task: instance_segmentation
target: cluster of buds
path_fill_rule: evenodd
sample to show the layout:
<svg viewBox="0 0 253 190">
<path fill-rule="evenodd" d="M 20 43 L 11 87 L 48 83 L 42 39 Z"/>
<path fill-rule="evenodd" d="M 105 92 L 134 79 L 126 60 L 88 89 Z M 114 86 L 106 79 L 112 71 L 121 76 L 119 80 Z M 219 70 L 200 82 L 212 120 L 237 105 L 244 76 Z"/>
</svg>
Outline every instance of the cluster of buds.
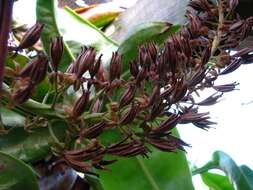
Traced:
<svg viewBox="0 0 253 190">
<path fill-rule="evenodd" d="M 113 53 L 108 70 L 101 63 L 102 55 L 98 55 L 93 47 L 83 47 L 77 58 L 64 73 L 57 70 L 63 51 L 62 37 L 53 40 L 51 47 L 51 59 L 52 71 L 58 75 L 57 85 L 72 87 L 77 92 L 81 87 L 82 94 L 71 107 L 66 113 L 66 117 L 69 122 L 70 126 L 79 126 L 72 136 L 78 139 L 78 142 L 86 141 L 85 148 L 74 150 L 65 150 L 60 154 L 68 165 L 82 172 L 89 172 L 91 168 L 106 169 L 105 165 L 115 162 L 104 160 L 105 155 L 128 157 L 140 155 L 147 157 L 151 151 L 146 147 L 149 145 L 162 151 L 171 152 L 184 149 L 188 144 L 172 134 L 172 129 L 178 124 L 186 124 L 190 123 L 202 129 L 207 129 L 215 123 L 209 120 L 208 113 L 198 113 L 198 107 L 212 105 L 218 102 L 223 93 L 234 90 L 237 83 L 218 85 L 213 84 L 219 75 L 223 75 L 233 72 L 242 64 L 252 59 L 250 53 L 253 49 L 247 48 L 239 51 L 234 55 L 229 54 L 230 50 L 238 46 L 240 42 L 247 37 L 253 25 L 252 18 L 241 20 L 234 10 L 237 4 L 235 0 L 224 1 L 220 0 L 216 4 L 208 0 L 192 0 L 189 4 L 189 8 L 186 14 L 189 21 L 188 25 L 182 27 L 180 32 L 171 36 L 161 50 L 153 42 L 139 46 L 138 58 L 130 61 L 128 65 L 131 76 L 127 79 L 122 77 L 122 57 L 118 52 Z M 48 62 L 46 56 L 42 54 L 20 72 L 17 78 L 17 87 L 14 88 L 13 99 L 20 104 L 26 101 L 30 96 L 35 85 L 42 81 L 46 74 Z M 112 130 L 120 131 L 120 142 L 103 145 L 100 138 L 101 133 Z M 195 102 L 193 94 L 205 88 L 212 88 L 217 92 L 200 102 Z M 85 113 L 97 115 L 101 114 L 99 118 L 85 122 Z M 58 106 L 64 108 L 61 102 L 57 102 Z"/>
</svg>

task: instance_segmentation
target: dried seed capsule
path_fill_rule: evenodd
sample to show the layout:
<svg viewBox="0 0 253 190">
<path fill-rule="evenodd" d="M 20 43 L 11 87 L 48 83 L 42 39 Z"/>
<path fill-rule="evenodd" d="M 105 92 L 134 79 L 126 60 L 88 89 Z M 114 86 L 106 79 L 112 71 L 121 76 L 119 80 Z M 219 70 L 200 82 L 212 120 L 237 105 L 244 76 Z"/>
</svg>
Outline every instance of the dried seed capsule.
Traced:
<svg viewBox="0 0 253 190">
<path fill-rule="evenodd" d="M 36 59 L 33 63 L 33 67 L 30 74 L 31 80 L 36 84 L 40 83 L 46 76 L 48 67 L 48 60 L 47 56 L 43 53 L 40 53 Z"/>
<path fill-rule="evenodd" d="M 131 72 L 132 76 L 134 76 L 136 78 L 139 72 L 138 64 L 136 60 L 133 60 L 129 62 L 130 74 Z"/>
<path fill-rule="evenodd" d="M 74 106 L 72 110 L 72 117 L 76 118 L 80 116 L 81 116 L 81 115 L 85 110 L 87 103 L 88 105 L 90 93 L 89 91 L 84 91 L 82 95 L 77 101 Z"/>
<path fill-rule="evenodd" d="M 19 81 L 17 83 L 14 88 L 14 90 L 12 94 L 12 98 L 15 103 L 17 104 L 21 104 L 27 101 L 31 96 L 33 90 L 35 86 L 34 85 L 31 80 L 26 78 L 27 79 L 22 79 Z"/>
<path fill-rule="evenodd" d="M 239 2 L 238 0 L 229 0 L 229 8 L 232 10 L 234 10 L 237 6 Z"/>
<path fill-rule="evenodd" d="M 205 106 L 209 106 L 217 103 L 217 100 L 221 97 L 222 97 L 223 94 L 221 94 L 215 95 L 218 93 L 216 93 L 212 95 L 202 101 L 198 103 L 196 103 L 196 105 Z"/>
<path fill-rule="evenodd" d="M 160 98 L 160 86 L 158 85 L 157 84 L 154 88 L 152 93 L 149 99 L 149 103 L 148 106 L 151 106 L 155 104 L 156 100 Z"/>
<path fill-rule="evenodd" d="M 134 85 L 130 85 L 129 87 L 125 92 L 120 99 L 119 107 L 122 107 L 129 104 L 134 99 L 135 91 L 136 91 L 136 87 Z"/>
<path fill-rule="evenodd" d="M 19 46 L 18 45 L 17 50 L 19 50 L 23 49 L 28 48 L 34 45 L 39 39 L 44 26 L 44 24 L 37 23 L 29 29 L 25 34 L 21 40 Z"/>
<path fill-rule="evenodd" d="M 91 48 L 85 49 L 83 49 L 81 53 L 79 55 L 77 59 L 75 64 L 76 66 L 76 71 L 75 71 L 77 75 L 78 78 L 81 78 L 84 73 L 89 69 L 92 64 L 94 64 L 96 55 L 96 51 L 95 49 L 90 47 Z"/>
<path fill-rule="evenodd" d="M 50 50 L 51 54 L 49 55 L 51 55 L 51 59 L 52 67 L 55 73 L 56 72 L 58 71 L 58 67 L 62 56 L 63 54 L 64 49 L 63 48 L 63 40 L 62 36 L 58 37 L 57 37 L 52 40 Z"/>
<path fill-rule="evenodd" d="M 160 124 L 161 125 L 153 130 L 152 129 L 152 133 L 163 133 L 167 132 L 171 130 L 176 126 L 180 119 L 180 117 L 181 116 L 177 115 L 173 114 L 175 115 L 170 116 L 167 120 Z"/>
<path fill-rule="evenodd" d="M 133 104 L 128 112 L 120 119 L 119 124 L 121 125 L 125 125 L 130 123 L 134 120 L 137 115 L 139 111 L 139 105 L 135 105 Z"/>
<path fill-rule="evenodd" d="M 241 59 L 235 59 L 222 71 L 221 71 L 220 75 L 223 75 L 228 74 L 234 71 L 240 67 L 243 62 Z"/>
<path fill-rule="evenodd" d="M 42 52 L 40 52 L 36 58 L 31 61 L 30 62 L 29 64 L 24 67 L 18 75 L 18 77 L 23 78 L 30 77 L 33 82 L 37 84 L 41 82 L 45 77 L 47 72 L 48 64 L 48 59 L 46 55 Z"/>
<path fill-rule="evenodd" d="M 102 53 L 97 60 L 97 61 L 92 64 L 89 69 L 89 71 L 91 78 L 95 78 L 93 77 L 98 73 L 101 63 Z"/>
<path fill-rule="evenodd" d="M 121 57 L 117 52 L 115 52 L 112 54 L 111 63 L 110 61 L 109 76 L 110 83 L 111 82 L 115 79 L 117 78 L 118 79 L 120 78 L 121 70 L 122 70 Z"/>
<path fill-rule="evenodd" d="M 83 129 L 80 133 L 80 137 L 83 138 L 89 138 L 89 139 L 97 137 L 98 135 L 102 133 L 104 129 L 108 124 L 106 121 L 102 121 L 88 128 Z"/>
</svg>

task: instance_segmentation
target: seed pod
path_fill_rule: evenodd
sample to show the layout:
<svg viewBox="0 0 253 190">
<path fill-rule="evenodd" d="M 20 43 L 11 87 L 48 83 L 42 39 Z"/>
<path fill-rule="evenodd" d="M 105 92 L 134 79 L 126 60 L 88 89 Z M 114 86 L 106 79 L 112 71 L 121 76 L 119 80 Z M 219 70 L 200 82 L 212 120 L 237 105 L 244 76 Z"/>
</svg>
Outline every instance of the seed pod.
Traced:
<svg viewBox="0 0 253 190">
<path fill-rule="evenodd" d="M 212 95 L 202 101 L 198 103 L 196 103 L 196 105 L 205 106 L 209 106 L 217 103 L 217 100 L 221 97 L 222 97 L 223 94 L 216 95 L 216 93 Z"/>
<path fill-rule="evenodd" d="M 92 108 L 92 113 L 100 113 L 102 109 L 103 105 L 103 100 L 97 99 Z"/>
<path fill-rule="evenodd" d="M 77 101 L 74 106 L 72 110 L 72 117 L 75 118 L 79 117 L 84 112 L 87 105 L 89 101 L 90 92 L 88 91 L 84 91 L 82 95 Z"/>
<path fill-rule="evenodd" d="M 17 83 L 12 94 L 12 100 L 17 104 L 21 104 L 27 101 L 31 96 L 33 90 L 35 86 L 34 85 L 31 80 L 26 78 L 27 79 L 22 79 L 19 81 Z"/>
<path fill-rule="evenodd" d="M 44 53 L 42 52 L 40 52 L 36 58 L 30 61 L 30 63 L 25 66 L 20 72 L 17 77 L 24 78 L 30 77 L 34 83 L 38 84 L 39 83 L 45 78 L 47 72 L 48 64 L 48 59 Z"/>
<path fill-rule="evenodd" d="M 238 0 L 229 0 L 229 8 L 231 11 L 235 10 L 235 9 L 237 6 L 239 2 Z"/>
<path fill-rule="evenodd" d="M 154 64 L 156 62 L 157 54 L 158 56 L 158 51 L 156 46 L 155 43 L 152 42 L 147 44 L 147 49 L 153 61 Z"/>
<path fill-rule="evenodd" d="M 160 86 L 158 85 L 157 84 L 154 88 L 152 93 L 149 99 L 148 107 L 149 106 L 150 106 L 154 105 L 157 99 L 160 98 Z"/>
<path fill-rule="evenodd" d="M 119 124 L 121 125 L 125 125 L 130 123 L 134 120 L 137 115 L 139 111 L 139 105 L 135 105 L 133 104 L 128 112 L 120 119 Z"/>
<path fill-rule="evenodd" d="M 84 73 L 89 69 L 92 64 L 94 64 L 95 61 L 96 51 L 95 49 L 90 47 L 91 48 L 85 49 L 85 47 L 79 55 L 75 63 L 76 67 L 76 71 L 75 71 L 76 73 L 78 78 L 81 78 Z"/>
<path fill-rule="evenodd" d="M 138 64 L 136 60 L 131 60 L 129 63 L 130 72 L 132 75 L 133 76 L 136 78 L 139 72 Z"/>
<path fill-rule="evenodd" d="M 121 71 L 122 70 L 121 57 L 117 52 L 113 52 L 110 64 L 109 73 L 109 79 L 111 83 L 114 79 L 118 78 L 117 79 L 121 78 L 120 77 Z"/>
<path fill-rule="evenodd" d="M 44 24 L 37 23 L 29 29 L 25 34 L 21 40 L 19 46 L 18 45 L 17 50 L 19 50 L 23 49 L 28 48 L 34 45 L 39 39 L 44 26 Z"/>
<path fill-rule="evenodd" d="M 102 53 L 97 60 L 97 61 L 92 64 L 89 69 L 89 71 L 91 78 L 95 78 L 93 77 L 98 73 L 101 63 Z"/>
<path fill-rule="evenodd" d="M 225 92 L 229 92 L 235 90 L 235 88 L 239 83 L 234 82 L 234 83 L 227 84 L 223 85 L 213 86 L 213 88 L 217 91 L 224 93 Z"/>
<path fill-rule="evenodd" d="M 33 67 L 31 71 L 30 76 L 32 80 L 35 84 L 39 84 L 46 76 L 48 67 L 48 60 L 47 56 L 43 53 L 40 53 L 36 59 L 33 63 Z"/>
<path fill-rule="evenodd" d="M 125 92 L 120 99 L 119 107 L 122 107 L 129 104 L 134 99 L 135 91 L 136 91 L 136 87 L 134 85 L 130 85 L 129 87 Z"/>
<path fill-rule="evenodd" d="M 138 74 L 136 78 L 136 84 L 139 85 L 140 85 L 140 84 L 143 80 L 147 78 L 148 72 L 146 67 L 142 67 L 142 68 Z"/>
<path fill-rule="evenodd" d="M 63 54 L 64 49 L 63 48 L 63 40 L 62 36 L 58 37 L 57 37 L 52 40 L 50 48 L 51 53 L 50 56 L 51 54 L 51 59 L 52 67 L 55 73 L 56 72 L 58 71 L 58 67 L 62 56 Z"/>
<path fill-rule="evenodd" d="M 220 72 L 220 75 L 223 75 L 228 74 L 234 71 L 240 67 L 243 62 L 241 59 L 234 59 L 224 70 Z"/>
<path fill-rule="evenodd" d="M 171 130 L 176 126 L 180 119 L 180 116 L 175 114 L 171 116 L 167 119 L 167 120 L 160 124 L 160 126 L 152 130 L 152 133 L 161 133 L 159 134 L 167 132 Z"/>
<path fill-rule="evenodd" d="M 94 138 L 101 134 L 102 133 L 104 129 L 108 124 L 106 121 L 102 121 L 88 128 L 86 128 L 82 130 L 81 129 L 80 136 L 82 138 L 90 138 L 88 139 Z"/>
</svg>

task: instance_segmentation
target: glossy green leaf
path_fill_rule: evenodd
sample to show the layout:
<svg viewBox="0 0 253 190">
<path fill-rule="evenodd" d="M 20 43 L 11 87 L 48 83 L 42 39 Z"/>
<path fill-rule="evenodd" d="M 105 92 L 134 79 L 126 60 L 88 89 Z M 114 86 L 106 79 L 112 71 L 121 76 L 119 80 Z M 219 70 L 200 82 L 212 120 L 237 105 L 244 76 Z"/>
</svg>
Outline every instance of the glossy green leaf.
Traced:
<svg viewBox="0 0 253 190">
<path fill-rule="evenodd" d="M 221 175 L 208 172 L 206 173 L 202 173 L 201 176 L 202 179 L 205 184 L 212 190 L 234 190 L 234 189 L 228 178 L 228 177 Z"/>
<path fill-rule="evenodd" d="M 39 190 L 39 188 L 36 177 L 34 174 L 33 170 L 27 165 L 21 161 L 14 158 L 13 157 L 2 152 L 0 152 L 0 190 L 22 190 L 20 189 L 29 190 Z"/>
<path fill-rule="evenodd" d="M 60 65 L 61 70 L 65 70 L 70 63 L 74 60 L 76 55 L 80 52 L 82 45 L 91 46 L 95 47 L 98 51 L 98 53 L 103 53 L 103 60 L 106 62 L 111 55 L 111 52 L 117 50 L 117 44 L 106 36 L 92 24 L 88 21 L 82 18 L 72 10 L 67 8 L 63 9 L 57 8 L 57 0 L 46 0 L 48 1 L 41 0 L 37 0 L 37 18 L 38 22 L 46 24 L 41 36 L 43 45 L 47 53 L 49 52 L 50 42 L 53 38 L 57 36 L 62 35 L 64 40 L 64 56 Z"/>
<path fill-rule="evenodd" d="M 51 149 L 50 147 L 54 141 L 49 132 L 48 128 L 41 128 L 35 129 L 31 132 L 28 132 L 24 130 L 24 128 L 19 127 L 21 128 L 13 128 L 7 135 L 1 136 L 0 141 L 0 151 L 13 156 L 26 162 L 35 162 L 44 158 L 51 153 Z M 64 138 L 65 134 L 66 127 L 67 127 L 65 123 L 60 121 L 58 122 L 54 122 L 53 130 L 59 140 L 61 140 Z"/>
<path fill-rule="evenodd" d="M 185 13 L 189 0 L 161 0 L 157 1 L 151 0 L 138 0 L 135 5 L 131 7 L 121 14 L 118 19 L 117 19 L 108 27 L 108 31 L 114 30 L 113 34 L 110 36 L 114 39 L 119 42 L 123 42 L 128 34 L 129 30 L 138 26 L 143 23 L 160 22 L 160 21 L 167 22 L 175 24 L 181 24 L 179 25 L 185 24 L 186 20 Z"/>
<path fill-rule="evenodd" d="M 235 189 L 240 190 L 253 190 L 253 186 L 252 181 L 248 179 L 247 175 L 245 175 L 245 170 L 249 171 L 244 167 L 243 168 L 239 167 L 231 157 L 225 153 L 221 151 L 217 151 L 213 153 L 213 155 L 212 160 L 202 167 L 197 169 L 193 172 L 194 175 L 197 174 L 203 173 L 208 171 L 211 169 L 219 169 L 223 171 L 228 177 L 231 182 L 234 186 Z M 250 171 L 248 176 L 251 176 L 252 179 L 252 171 Z"/>
<path fill-rule="evenodd" d="M 101 183 L 105 189 L 116 190 L 129 190 L 127 189 L 136 190 L 140 190 L 144 189 L 151 190 L 173 190 L 177 189 L 181 190 L 192 190 L 194 189 L 192 184 L 190 171 L 189 170 L 187 161 L 184 153 L 180 151 L 176 153 L 168 153 L 153 149 L 150 158 L 144 158 L 140 157 L 132 158 L 119 158 L 117 162 L 109 166 L 112 172 L 100 172 Z"/>
<path fill-rule="evenodd" d="M 13 127 L 23 127 L 25 122 L 25 117 L 24 117 L 21 115 L 11 110 L 4 107 L 2 107 L 0 108 L 0 112 L 2 119 L 3 125 L 8 128 Z"/>
<path fill-rule="evenodd" d="M 251 187 L 253 190 L 252 186 L 253 188 L 253 170 L 252 170 L 248 167 L 244 165 L 243 165 L 241 166 L 240 167 L 240 168 L 242 171 L 244 175 Z"/>
<path fill-rule="evenodd" d="M 138 46 L 145 43 L 150 42 L 155 42 L 159 44 L 160 44 L 164 43 L 167 38 L 172 34 L 176 33 L 180 28 L 180 26 L 179 25 L 171 26 L 171 24 L 164 22 L 151 22 L 153 23 L 149 23 L 143 24 L 135 28 L 131 31 L 129 33 L 125 40 L 123 41 L 118 50 L 119 53 L 123 55 L 124 71 L 128 70 L 127 64 L 128 62 L 136 57 L 138 53 Z"/>
</svg>

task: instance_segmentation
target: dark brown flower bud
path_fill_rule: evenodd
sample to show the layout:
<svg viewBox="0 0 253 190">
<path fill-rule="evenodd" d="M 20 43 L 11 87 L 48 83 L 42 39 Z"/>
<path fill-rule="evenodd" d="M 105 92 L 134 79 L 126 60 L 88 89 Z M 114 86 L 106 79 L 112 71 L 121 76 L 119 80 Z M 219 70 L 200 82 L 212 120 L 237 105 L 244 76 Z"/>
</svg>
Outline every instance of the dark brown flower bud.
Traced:
<svg viewBox="0 0 253 190">
<path fill-rule="evenodd" d="M 158 85 L 157 84 L 154 88 L 152 93 L 149 99 L 148 107 L 149 106 L 151 106 L 155 104 L 156 102 L 156 100 L 160 98 L 160 86 Z"/>
<path fill-rule="evenodd" d="M 93 77 L 98 73 L 101 63 L 102 53 L 97 60 L 97 61 L 92 64 L 89 69 L 89 71 L 91 78 L 95 78 Z"/>
<path fill-rule="evenodd" d="M 238 0 L 229 0 L 229 9 L 231 10 L 235 10 L 235 9 L 237 6 L 239 2 Z"/>
<path fill-rule="evenodd" d="M 33 82 L 37 84 L 41 82 L 45 77 L 47 72 L 48 64 L 48 59 L 44 53 L 40 52 L 36 58 L 32 60 L 22 69 L 18 75 L 18 77 L 23 78 L 30 77 Z"/>
<path fill-rule="evenodd" d="M 92 113 L 100 113 L 102 109 L 103 105 L 103 100 L 97 99 L 92 108 Z"/>
<path fill-rule="evenodd" d="M 174 114 L 170 116 L 167 120 L 160 124 L 160 126 L 152 130 L 152 133 L 165 133 L 171 130 L 176 126 L 180 119 L 180 116 L 175 114 Z"/>
<path fill-rule="evenodd" d="M 108 124 L 106 121 L 102 121 L 88 128 L 86 128 L 82 130 L 81 130 L 80 134 L 80 138 L 90 138 L 88 139 L 94 138 L 101 134 Z"/>
<path fill-rule="evenodd" d="M 136 84 L 139 85 L 143 80 L 147 78 L 148 75 L 148 71 L 146 67 L 142 67 L 142 68 L 139 72 L 136 78 Z"/>
<path fill-rule="evenodd" d="M 120 55 L 116 52 L 115 51 L 112 55 L 111 62 L 110 61 L 109 76 L 110 83 L 111 82 L 115 79 L 117 78 L 118 79 L 120 78 L 122 67 L 121 59 L 121 55 Z"/>
<path fill-rule="evenodd" d="M 189 28 L 192 35 L 195 36 L 199 34 L 201 26 L 202 25 L 200 20 L 198 16 L 194 15 L 192 12 L 188 11 L 187 10 L 186 16 L 188 17 L 189 21 Z"/>
<path fill-rule="evenodd" d="M 135 105 L 133 104 L 128 112 L 125 114 L 123 116 L 120 120 L 119 123 L 121 125 L 125 125 L 130 123 L 134 120 L 137 115 L 139 111 L 139 105 L 137 104 Z"/>
<path fill-rule="evenodd" d="M 206 65 L 208 62 L 211 55 L 211 49 L 209 46 L 205 48 L 203 52 L 201 62 L 202 60 L 202 65 Z"/>
<path fill-rule="evenodd" d="M 29 29 L 25 34 L 21 40 L 19 46 L 18 45 L 17 50 L 19 50 L 23 49 L 28 48 L 34 45 L 39 39 L 44 26 L 44 24 L 37 23 Z"/>
<path fill-rule="evenodd" d="M 145 147 L 143 142 L 138 140 L 135 140 L 128 143 L 119 143 L 110 145 L 107 150 L 108 154 L 114 155 L 117 156 L 128 157 L 132 157 L 138 155 L 148 156 L 147 155 L 148 151 L 149 152 L 147 148 Z"/>
<path fill-rule="evenodd" d="M 81 78 L 84 73 L 90 68 L 93 63 L 94 65 L 96 54 L 96 50 L 94 48 L 90 47 L 91 48 L 83 48 L 77 59 L 75 63 L 76 70 L 75 73 L 76 73 L 78 78 Z"/>
<path fill-rule="evenodd" d="M 160 98 L 161 99 L 157 100 L 156 104 L 154 104 L 151 110 L 151 114 L 150 115 L 147 119 L 148 120 L 152 120 L 163 113 L 165 106 L 165 104 L 164 104 L 162 99 Z"/>
<path fill-rule="evenodd" d="M 223 75 L 228 74 L 234 71 L 240 67 L 243 62 L 241 59 L 236 59 L 232 60 L 232 62 L 222 71 L 221 71 L 220 75 Z"/>
<path fill-rule="evenodd" d="M 35 86 L 30 79 L 26 78 L 27 79 L 22 79 L 18 81 L 17 82 L 14 87 L 14 90 L 12 94 L 12 100 L 17 104 L 21 104 L 27 101 L 31 96 L 33 90 Z"/>
<path fill-rule="evenodd" d="M 142 67 L 145 67 L 149 69 L 147 70 L 149 70 L 152 63 L 153 63 L 152 58 L 146 47 L 143 45 L 144 46 L 140 46 L 139 49 L 139 62 Z"/>
<path fill-rule="evenodd" d="M 64 48 L 63 44 L 63 40 L 62 36 L 58 37 L 57 37 L 52 40 L 50 50 L 51 61 L 52 67 L 55 73 L 56 72 L 58 71 L 58 67 L 62 56 L 63 54 Z"/>
<path fill-rule="evenodd" d="M 152 145 L 158 149 L 163 151 L 170 152 L 174 152 L 178 149 L 185 151 L 184 150 L 183 146 L 190 146 L 180 139 L 170 135 L 168 135 L 167 138 L 147 138 L 147 141 Z"/>
<path fill-rule="evenodd" d="M 129 66 L 130 72 L 132 75 L 133 76 L 136 78 L 139 72 L 139 69 L 138 64 L 136 60 L 133 60 L 129 62 Z"/>
<path fill-rule="evenodd" d="M 36 59 L 33 63 L 34 66 L 33 67 L 31 71 L 30 78 L 31 76 L 32 81 L 36 84 L 40 83 L 46 76 L 48 68 L 48 60 L 47 56 L 43 53 L 42 53 L 38 54 L 38 55 Z"/>
<path fill-rule="evenodd" d="M 203 80 L 206 75 L 206 71 L 203 69 L 202 71 L 201 69 L 195 73 L 189 81 L 188 84 L 188 86 L 192 87 L 198 84 Z"/>
<path fill-rule="evenodd" d="M 242 26 L 243 28 L 244 22 L 243 20 L 240 20 L 231 25 L 229 30 L 233 32 L 238 32 L 236 31 L 241 30 Z"/>
<path fill-rule="evenodd" d="M 84 112 L 87 105 L 89 101 L 90 92 L 88 91 L 84 91 L 82 95 L 76 102 L 72 110 L 72 117 L 76 118 L 80 116 L 82 116 L 80 115 Z"/>
<path fill-rule="evenodd" d="M 135 86 L 131 84 L 127 90 L 125 92 L 120 99 L 120 101 L 119 106 L 122 107 L 131 103 L 134 98 L 135 93 L 136 89 L 136 88 Z"/>
<path fill-rule="evenodd" d="M 147 45 L 147 49 L 153 61 L 154 64 L 156 62 L 156 60 L 158 53 L 157 47 L 154 42 L 149 43 Z"/>
<path fill-rule="evenodd" d="M 213 86 L 213 87 L 215 90 L 223 93 L 228 92 L 235 90 L 235 87 L 240 83 L 233 82 L 235 83 L 233 83 L 222 85 Z"/>
<path fill-rule="evenodd" d="M 202 101 L 198 103 L 196 103 L 196 105 L 205 106 L 209 106 L 217 103 L 217 100 L 221 97 L 222 97 L 223 94 L 220 94 L 216 95 L 217 93 L 214 94 L 208 97 Z"/>
</svg>

